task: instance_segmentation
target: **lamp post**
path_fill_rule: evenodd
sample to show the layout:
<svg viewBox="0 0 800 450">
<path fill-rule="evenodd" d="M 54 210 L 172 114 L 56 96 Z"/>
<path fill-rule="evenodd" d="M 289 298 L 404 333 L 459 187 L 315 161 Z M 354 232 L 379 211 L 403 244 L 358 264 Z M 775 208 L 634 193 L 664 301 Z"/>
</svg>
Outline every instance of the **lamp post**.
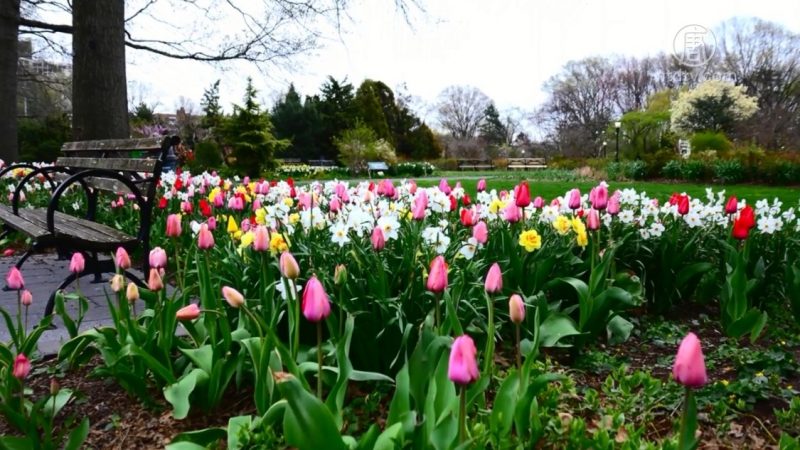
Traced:
<svg viewBox="0 0 800 450">
<path fill-rule="evenodd" d="M 602 150 L 603 158 L 607 157 L 607 141 L 604 140 L 602 143 Z"/>
<path fill-rule="evenodd" d="M 620 133 L 621 123 L 620 121 L 615 121 L 614 124 L 616 131 L 616 148 L 615 161 L 619 163 L 619 137 Z"/>
</svg>

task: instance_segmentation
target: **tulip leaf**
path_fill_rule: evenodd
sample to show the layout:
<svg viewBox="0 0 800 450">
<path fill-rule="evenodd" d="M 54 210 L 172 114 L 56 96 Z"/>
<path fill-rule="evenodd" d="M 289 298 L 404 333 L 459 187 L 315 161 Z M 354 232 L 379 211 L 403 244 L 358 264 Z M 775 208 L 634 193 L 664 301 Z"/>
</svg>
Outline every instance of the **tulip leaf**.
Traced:
<svg viewBox="0 0 800 450">
<path fill-rule="evenodd" d="M 314 450 L 318 449 L 345 450 L 345 446 L 330 410 L 318 399 L 303 388 L 299 381 L 294 376 L 285 375 L 284 379 L 277 383 L 278 389 L 287 401 L 289 407 L 285 409 L 283 427 L 286 441 L 290 446 L 294 446 L 301 450 Z"/>
<path fill-rule="evenodd" d="M 88 436 L 90 431 L 90 424 L 88 418 L 84 418 L 78 426 L 70 432 L 68 436 L 67 441 L 63 448 L 65 450 L 78 450 L 82 447 L 84 442 Z"/>
<path fill-rule="evenodd" d="M 633 323 L 618 315 L 616 315 L 607 323 L 606 328 L 609 344 L 618 344 L 627 341 L 634 327 Z"/>
<path fill-rule="evenodd" d="M 510 373 L 503 382 L 494 399 L 490 421 L 490 429 L 495 436 L 504 437 L 509 435 L 514 418 L 514 414 L 519 396 L 519 374 L 515 371 Z"/>
<path fill-rule="evenodd" d="M 205 448 L 211 444 L 217 443 L 219 441 L 226 438 L 227 431 L 224 428 L 214 427 L 200 430 L 185 432 L 175 436 L 170 445 L 182 443 L 189 443 L 201 446 L 201 448 Z M 167 448 L 173 448 L 168 446 Z"/>
<path fill-rule="evenodd" d="M 208 380 L 208 374 L 201 369 L 196 368 L 184 376 L 175 383 L 164 388 L 165 399 L 173 406 L 173 416 L 179 420 L 185 418 L 188 414 L 190 407 L 190 403 L 189 398 L 197 385 Z"/>
<path fill-rule="evenodd" d="M 35 448 L 34 443 L 28 438 L 17 437 L 11 436 L 0 436 L 0 449 L 5 450 L 29 450 Z"/>
<path fill-rule="evenodd" d="M 186 355 L 192 362 L 196 366 L 204 371 L 208 374 L 212 373 L 212 366 L 214 362 L 213 353 L 213 348 L 209 345 L 205 345 L 196 349 L 187 349 L 181 348 L 180 351 Z"/>
<path fill-rule="evenodd" d="M 582 334 L 577 330 L 573 321 L 569 316 L 562 314 L 551 314 L 544 320 L 540 326 L 539 331 L 540 346 L 545 347 L 569 347 L 570 345 L 560 343 L 561 339 L 571 336 Z"/>
<path fill-rule="evenodd" d="M 348 315 L 345 324 L 344 336 L 340 339 L 336 349 L 337 361 L 339 366 L 336 380 L 328 395 L 326 404 L 334 416 L 338 429 L 342 424 L 342 412 L 347 385 L 348 380 L 353 370 L 353 368 L 348 356 L 354 325 L 354 319 L 352 315 Z"/>
<path fill-rule="evenodd" d="M 374 445 L 373 450 L 393 450 L 402 447 L 402 438 L 403 428 L 401 423 L 397 423 L 390 426 L 384 430 L 384 432 L 379 435 Z"/>
<path fill-rule="evenodd" d="M 252 423 L 252 417 L 248 415 L 249 416 L 238 416 L 230 418 L 228 422 L 227 435 L 227 448 L 230 450 L 238 450 L 241 446 L 239 440 L 240 430 L 245 427 L 249 428 Z"/>
</svg>

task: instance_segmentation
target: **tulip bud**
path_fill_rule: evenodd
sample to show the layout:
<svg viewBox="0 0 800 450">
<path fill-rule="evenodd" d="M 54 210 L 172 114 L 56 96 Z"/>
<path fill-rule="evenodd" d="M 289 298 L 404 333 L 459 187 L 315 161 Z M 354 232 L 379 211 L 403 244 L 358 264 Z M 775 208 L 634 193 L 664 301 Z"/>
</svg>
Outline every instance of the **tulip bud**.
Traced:
<svg viewBox="0 0 800 450">
<path fill-rule="evenodd" d="M 32 293 L 28 290 L 24 290 L 21 295 L 21 304 L 26 307 L 31 306 L 32 302 Z"/>
<path fill-rule="evenodd" d="M 234 308 L 238 308 L 244 305 L 245 301 L 243 295 L 238 291 L 228 286 L 224 286 L 222 289 L 222 294 L 224 298 L 230 306 Z"/>
<path fill-rule="evenodd" d="M 30 372 L 31 368 L 31 364 L 27 357 L 21 353 L 17 355 L 14 361 L 13 367 L 12 374 L 16 379 L 22 380 L 26 378 Z"/>
<path fill-rule="evenodd" d="M 150 267 L 158 268 L 162 268 L 166 267 L 167 261 L 167 257 L 166 253 L 164 249 L 160 247 L 156 247 L 150 251 L 149 257 L 149 261 Z"/>
<path fill-rule="evenodd" d="M 115 262 L 118 269 L 123 270 L 128 270 L 131 266 L 131 261 L 128 252 L 123 247 L 119 247 L 116 252 Z"/>
<path fill-rule="evenodd" d="M 372 246 L 375 251 L 381 251 L 385 246 L 385 240 L 383 232 L 381 228 L 376 226 L 373 230 L 371 237 Z"/>
<path fill-rule="evenodd" d="M 726 205 L 725 212 L 728 214 L 735 214 L 738 210 L 738 201 L 736 197 L 735 196 L 731 196 L 728 201 Z"/>
<path fill-rule="evenodd" d="M 477 192 L 482 192 L 486 190 L 486 180 L 484 179 L 480 179 L 477 183 Z"/>
<path fill-rule="evenodd" d="M 520 296 L 515 294 L 510 297 L 509 302 L 509 315 L 512 322 L 516 324 L 520 324 L 524 321 L 526 312 L 525 311 L 525 306 L 524 302 Z"/>
<path fill-rule="evenodd" d="M 180 309 L 176 313 L 176 319 L 183 321 L 193 320 L 199 317 L 200 313 L 200 310 L 197 304 L 193 303 Z"/>
<path fill-rule="evenodd" d="M 140 297 L 138 286 L 134 283 L 129 283 L 126 290 L 126 297 L 129 303 L 135 303 Z"/>
<path fill-rule="evenodd" d="M 439 255 L 433 259 L 431 263 L 426 286 L 429 291 L 436 293 L 441 293 L 448 287 L 448 267 L 443 256 Z"/>
<path fill-rule="evenodd" d="M 199 249 L 207 250 L 213 248 L 215 243 L 213 235 L 209 229 L 209 224 L 201 224 L 200 229 L 198 233 L 198 239 L 197 244 Z"/>
<path fill-rule="evenodd" d="M 56 378 L 51 378 L 50 385 L 50 394 L 54 396 L 55 395 L 60 391 L 60 386 Z"/>
<path fill-rule="evenodd" d="M 342 285 L 346 283 L 347 279 L 347 271 L 346 266 L 342 264 L 338 264 L 335 268 L 334 275 L 334 285 Z"/>
<path fill-rule="evenodd" d="M 588 214 L 587 221 L 587 228 L 592 231 L 600 229 L 600 220 L 598 211 L 594 209 L 591 209 Z"/>
<path fill-rule="evenodd" d="M 151 268 L 150 270 L 148 282 L 148 287 L 151 291 L 156 292 L 162 290 L 164 286 L 159 270 L 155 268 Z"/>
<path fill-rule="evenodd" d="M 502 273 L 498 263 L 495 262 L 490 268 L 487 274 L 485 281 L 485 291 L 488 293 L 498 293 L 502 291 L 503 284 L 502 277 Z"/>
<path fill-rule="evenodd" d="M 70 272 L 75 274 L 79 274 L 84 271 L 85 265 L 85 260 L 83 256 L 80 252 L 76 252 L 72 256 L 69 267 Z"/>
<path fill-rule="evenodd" d="M 181 214 L 171 214 L 167 217 L 166 226 L 166 237 L 178 237 L 182 234 L 181 219 Z"/>
<path fill-rule="evenodd" d="M 688 387 L 701 387 L 707 383 L 707 377 L 705 364 L 700 342 L 698 338 L 695 334 L 690 332 L 681 342 L 676 357 L 673 368 L 673 375 L 677 382 Z"/>
<path fill-rule="evenodd" d="M 301 308 L 306 319 L 312 322 L 318 322 L 326 318 L 330 312 L 330 301 L 326 292 L 316 276 L 311 276 L 303 291 Z"/>
<path fill-rule="evenodd" d="M 117 293 L 121 291 L 125 285 L 125 281 L 124 277 L 120 274 L 115 274 L 111 279 L 111 283 L 110 281 L 112 291 L 117 292 Z"/>
<path fill-rule="evenodd" d="M 461 385 L 467 385 L 478 379 L 479 375 L 476 356 L 477 352 L 474 342 L 468 335 L 461 335 L 453 342 L 449 359 L 448 372 L 448 378 L 455 383 Z"/>
<path fill-rule="evenodd" d="M 570 191 L 568 203 L 569 208 L 574 210 L 580 208 L 582 202 L 581 195 L 579 189 L 575 188 Z"/>
<path fill-rule="evenodd" d="M 20 290 L 24 288 L 24 281 L 23 277 L 21 273 L 17 267 L 12 267 L 9 271 L 6 277 L 6 282 L 9 289 L 14 290 Z"/>
<path fill-rule="evenodd" d="M 483 244 L 487 243 L 488 237 L 488 229 L 486 224 L 484 221 L 480 221 L 473 227 L 472 234 L 473 238 L 475 238 L 478 243 Z"/>
<path fill-rule="evenodd" d="M 279 266 L 281 273 L 285 278 L 294 280 L 298 278 L 300 274 L 300 269 L 298 264 L 296 260 L 290 252 L 285 251 L 281 254 L 279 262 Z"/>
</svg>

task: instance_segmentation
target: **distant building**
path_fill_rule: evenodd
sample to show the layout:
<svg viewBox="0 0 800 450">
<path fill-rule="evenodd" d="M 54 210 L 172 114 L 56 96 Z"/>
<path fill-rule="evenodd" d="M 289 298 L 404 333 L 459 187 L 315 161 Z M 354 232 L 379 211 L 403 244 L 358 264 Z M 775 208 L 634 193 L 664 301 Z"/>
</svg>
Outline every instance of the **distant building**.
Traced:
<svg viewBox="0 0 800 450">
<path fill-rule="evenodd" d="M 17 77 L 18 116 L 33 118 L 71 112 L 71 82 L 72 68 L 70 64 L 54 62 L 37 57 L 34 52 L 33 42 L 29 40 L 22 40 L 18 42 L 19 47 Z"/>
</svg>

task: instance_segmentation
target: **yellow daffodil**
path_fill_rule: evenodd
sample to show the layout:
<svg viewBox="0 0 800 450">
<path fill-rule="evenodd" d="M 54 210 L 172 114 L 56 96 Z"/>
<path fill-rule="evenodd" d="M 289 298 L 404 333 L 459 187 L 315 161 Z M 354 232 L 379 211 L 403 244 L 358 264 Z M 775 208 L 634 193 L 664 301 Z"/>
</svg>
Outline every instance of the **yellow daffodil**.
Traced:
<svg viewBox="0 0 800 450">
<path fill-rule="evenodd" d="M 293 213 L 289 215 L 289 223 L 293 225 L 299 222 L 300 220 L 300 215 L 297 213 Z"/>
<path fill-rule="evenodd" d="M 241 235 L 240 243 L 239 247 L 242 248 L 246 248 L 253 244 L 255 234 L 251 231 L 249 231 Z"/>
<path fill-rule="evenodd" d="M 266 223 L 266 210 L 263 208 L 259 208 L 259 209 L 255 211 L 256 221 L 257 224 L 261 225 L 265 225 Z"/>
<path fill-rule="evenodd" d="M 505 208 L 505 202 L 497 198 L 494 198 L 491 203 L 489 207 L 489 211 L 494 214 L 496 214 L 504 208 Z"/>
<path fill-rule="evenodd" d="M 579 232 L 578 231 L 576 240 L 578 245 L 581 247 L 586 247 L 588 244 L 588 235 L 585 230 L 583 230 Z"/>
<path fill-rule="evenodd" d="M 573 217 L 571 221 L 571 226 L 574 232 L 578 234 L 582 233 L 580 232 L 585 232 L 586 228 L 585 225 L 582 220 L 578 217 Z"/>
<path fill-rule="evenodd" d="M 283 199 L 283 203 L 287 206 L 290 207 L 292 207 L 294 203 L 292 199 L 293 198 L 287 197 Z"/>
<path fill-rule="evenodd" d="M 566 216 L 560 215 L 554 220 L 553 225 L 554 229 L 561 235 L 565 235 L 569 233 L 571 228 L 571 222 Z"/>
<path fill-rule="evenodd" d="M 289 244 L 284 238 L 282 234 L 278 233 L 272 233 L 270 239 L 270 252 L 274 255 L 281 253 L 289 249 Z"/>
<path fill-rule="evenodd" d="M 526 252 L 531 252 L 541 247 L 542 241 L 541 237 L 536 230 L 527 230 L 522 233 L 519 238 L 519 245 L 525 248 Z"/>
</svg>

